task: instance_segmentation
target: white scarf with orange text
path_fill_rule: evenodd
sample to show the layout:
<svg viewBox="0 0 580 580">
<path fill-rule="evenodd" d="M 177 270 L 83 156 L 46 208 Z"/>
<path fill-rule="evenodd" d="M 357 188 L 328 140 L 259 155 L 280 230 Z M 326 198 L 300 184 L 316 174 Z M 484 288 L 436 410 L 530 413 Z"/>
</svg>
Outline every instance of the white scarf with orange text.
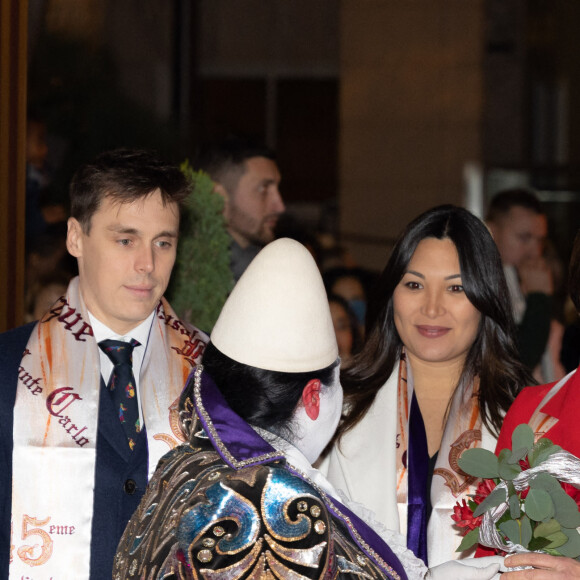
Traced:
<svg viewBox="0 0 580 580">
<path fill-rule="evenodd" d="M 33 578 L 37 580 L 72 578 L 76 580 L 89 578 L 91 535 L 99 394 L 101 379 L 98 345 L 94 339 L 87 312 L 76 278 L 71 281 L 67 291 L 34 327 L 21 361 L 14 413 L 12 499 L 12 537 L 10 551 L 10 579 Z M 161 456 L 184 440 L 178 422 L 178 399 L 191 369 L 200 361 L 206 339 L 203 334 L 180 321 L 163 298 L 156 310 L 140 375 L 140 396 L 147 433 L 150 478 Z"/>
</svg>

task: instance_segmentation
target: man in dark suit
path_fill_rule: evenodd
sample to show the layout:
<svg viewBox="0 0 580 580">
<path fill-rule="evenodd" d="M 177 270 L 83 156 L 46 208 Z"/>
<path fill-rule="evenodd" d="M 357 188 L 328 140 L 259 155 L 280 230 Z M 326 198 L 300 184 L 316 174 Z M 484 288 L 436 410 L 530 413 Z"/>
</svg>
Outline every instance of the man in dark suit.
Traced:
<svg viewBox="0 0 580 580">
<path fill-rule="evenodd" d="M 79 169 L 71 184 L 71 217 L 68 222 L 67 249 L 78 260 L 79 276 L 72 281 L 66 293 L 39 321 L 0 335 L 0 438 L 0 577 L 25 578 L 33 568 L 35 578 L 110 579 L 116 547 L 126 524 L 138 504 L 159 458 L 184 439 L 177 422 L 177 401 L 187 375 L 200 359 L 207 337 L 179 320 L 163 297 L 175 259 L 179 225 L 179 208 L 188 193 L 188 184 L 179 170 L 145 151 L 119 150 L 107 153 Z"/>
</svg>

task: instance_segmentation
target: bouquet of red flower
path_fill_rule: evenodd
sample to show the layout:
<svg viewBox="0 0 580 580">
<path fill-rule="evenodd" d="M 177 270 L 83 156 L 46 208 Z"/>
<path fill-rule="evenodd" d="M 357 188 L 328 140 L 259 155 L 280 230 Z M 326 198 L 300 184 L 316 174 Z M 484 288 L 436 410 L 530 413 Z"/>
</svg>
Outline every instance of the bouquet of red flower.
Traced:
<svg viewBox="0 0 580 580">
<path fill-rule="evenodd" d="M 457 551 L 464 551 L 478 543 L 504 553 L 515 553 L 525 551 L 538 551 L 575 558 L 580 557 L 580 534 L 577 529 L 580 525 L 580 460 L 545 437 L 534 443 L 534 433 L 528 425 L 522 424 L 515 429 L 512 436 L 512 450 L 503 449 L 497 458 L 492 452 L 479 448 L 466 450 L 457 462 L 464 473 L 483 479 L 469 501 L 456 504 L 452 518 L 458 526 L 465 529 L 465 535 Z"/>
</svg>

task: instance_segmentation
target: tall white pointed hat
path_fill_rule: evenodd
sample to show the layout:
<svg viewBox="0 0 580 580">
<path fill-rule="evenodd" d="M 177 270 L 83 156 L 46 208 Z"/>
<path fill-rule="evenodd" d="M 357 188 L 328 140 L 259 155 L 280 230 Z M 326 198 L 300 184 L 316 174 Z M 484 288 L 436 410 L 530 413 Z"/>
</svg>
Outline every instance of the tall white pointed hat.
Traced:
<svg viewBox="0 0 580 580">
<path fill-rule="evenodd" d="M 251 263 L 238 282 L 225 304 L 211 334 L 211 340 L 217 349 L 232 359 L 244 364 L 267 370 L 286 372 L 308 372 L 322 369 L 334 363 L 338 356 L 338 350 L 326 293 L 319 271 L 313 258 L 304 246 L 294 240 L 283 238 L 268 244 Z"/>
</svg>

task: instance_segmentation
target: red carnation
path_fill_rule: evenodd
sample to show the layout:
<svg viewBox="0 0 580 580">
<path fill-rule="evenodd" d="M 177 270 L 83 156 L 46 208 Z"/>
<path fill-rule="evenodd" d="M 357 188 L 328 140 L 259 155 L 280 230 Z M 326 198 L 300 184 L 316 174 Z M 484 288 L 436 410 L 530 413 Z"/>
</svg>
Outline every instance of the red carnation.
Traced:
<svg viewBox="0 0 580 580">
<path fill-rule="evenodd" d="M 497 485 L 493 479 L 483 479 L 479 484 L 475 492 L 472 497 L 474 502 L 478 505 L 494 490 Z"/>
<path fill-rule="evenodd" d="M 471 508 L 466 504 L 466 500 L 464 498 L 461 503 L 457 502 L 453 509 L 454 509 L 454 513 L 451 517 L 456 523 L 457 526 L 461 528 L 466 528 L 465 533 L 480 526 L 482 520 L 482 516 L 474 517 Z"/>
</svg>

